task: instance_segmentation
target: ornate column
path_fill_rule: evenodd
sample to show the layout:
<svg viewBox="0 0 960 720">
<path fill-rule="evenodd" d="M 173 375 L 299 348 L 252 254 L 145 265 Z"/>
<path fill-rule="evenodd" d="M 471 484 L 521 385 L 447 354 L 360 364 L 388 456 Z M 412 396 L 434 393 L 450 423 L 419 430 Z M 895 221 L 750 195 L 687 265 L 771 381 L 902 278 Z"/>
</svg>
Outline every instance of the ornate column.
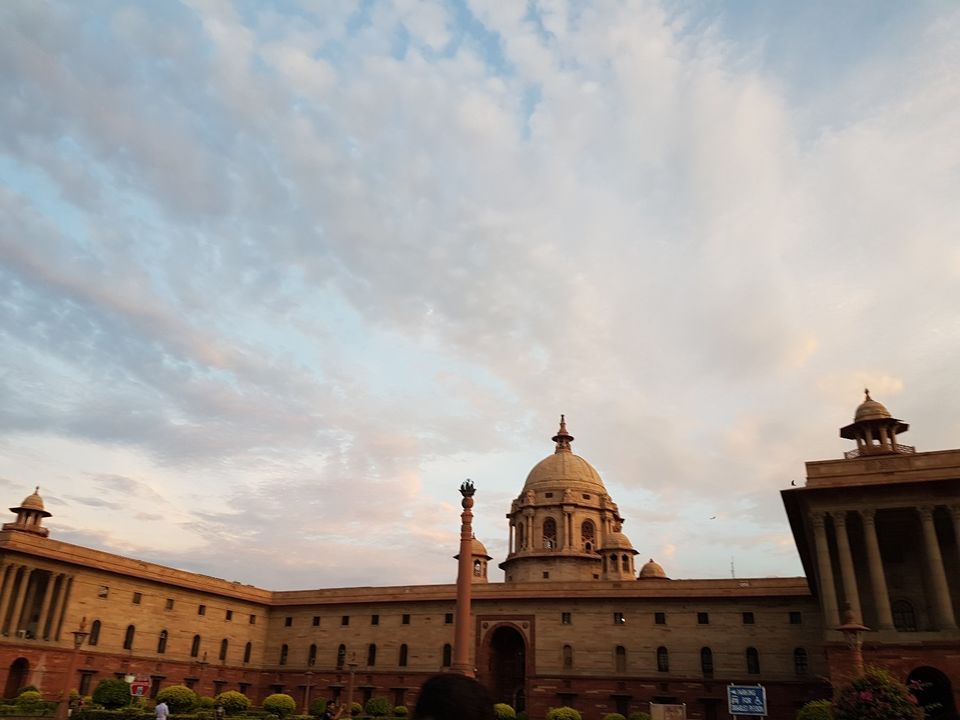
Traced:
<svg viewBox="0 0 960 720">
<path fill-rule="evenodd" d="M 839 624 L 839 614 L 833 574 L 825 528 L 825 521 L 826 513 L 822 511 L 811 512 L 810 519 L 814 533 L 814 540 L 817 562 L 821 601 L 827 627 L 832 627 Z"/>
<path fill-rule="evenodd" d="M 894 629 L 888 591 L 876 530 L 875 517 L 876 511 L 872 509 L 863 509 L 859 511 L 863 522 L 866 553 L 868 562 L 874 603 L 876 610 L 879 629 Z"/>
<path fill-rule="evenodd" d="M 833 519 L 839 559 L 844 597 L 845 602 L 849 603 L 856 621 L 862 621 L 862 613 L 860 603 L 855 571 L 847 533 L 846 520 L 847 511 L 835 511 L 830 513 Z"/>
<path fill-rule="evenodd" d="M 25 600 L 30 582 L 29 582 L 34 570 L 25 566 L 20 586 L 17 591 L 17 595 L 13 605 L 13 609 L 8 634 L 15 636 L 20 628 L 20 616 L 22 613 Z"/>
<path fill-rule="evenodd" d="M 929 582 L 934 594 L 934 600 L 933 605 L 937 623 L 938 629 L 953 629 L 957 628 L 945 573 L 933 518 L 934 506 L 927 506 L 917 507 L 920 516 L 926 556 Z"/>
<path fill-rule="evenodd" d="M 460 546 L 458 562 L 454 643 L 451 670 L 470 677 L 474 676 L 474 664 L 470 659 L 470 633 L 472 622 L 471 604 L 472 586 L 472 544 L 473 538 L 472 523 L 475 488 L 472 482 L 468 480 L 461 484 L 462 504 Z"/>
</svg>

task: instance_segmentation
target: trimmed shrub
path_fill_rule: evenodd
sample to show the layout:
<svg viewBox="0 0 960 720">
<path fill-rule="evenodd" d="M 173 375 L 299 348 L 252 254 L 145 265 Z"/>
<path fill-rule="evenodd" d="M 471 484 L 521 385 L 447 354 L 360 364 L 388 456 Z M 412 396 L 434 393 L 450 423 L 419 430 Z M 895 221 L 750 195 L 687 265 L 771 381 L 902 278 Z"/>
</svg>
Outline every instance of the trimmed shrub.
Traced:
<svg viewBox="0 0 960 720">
<path fill-rule="evenodd" d="M 505 703 L 496 703 L 494 706 L 494 713 L 497 720 L 516 720 L 516 713 L 513 707 Z"/>
<path fill-rule="evenodd" d="M 164 702 L 167 704 L 172 714 L 191 712 L 198 705 L 198 696 L 193 690 L 183 685 L 173 685 L 159 691 L 156 698 L 157 703 Z"/>
<path fill-rule="evenodd" d="M 18 695 L 15 701 L 17 705 L 32 705 L 42 701 L 42 696 L 40 692 L 35 690 L 23 690 Z"/>
<path fill-rule="evenodd" d="M 619 713 L 613 712 L 615 713 L 608 713 L 603 716 L 602 720 L 626 720 L 625 716 Z"/>
<path fill-rule="evenodd" d="M 635 711 L 629 715 L 628 720 L 651 720 L 651 716 L 647 713 L 642 711 Z"/>
<path fill-rule="evenodd" d="M 393 707 L 393 716 L 399 718 L 403 718 L 407 717 L 409 711 L 407 707 L 403 705 Z"/>
<path fill-rule="evenodd" d="M 808 702 L 797 713 L 796 720 L 833 720 L 832 703 L 830 700 L 822 699 Z"/>
<path fill-rule="evenodd" d="M 362 705 L 358 702 L 353 702 L 350 709 L 350 716 L 356 716 L 360 715 L 363 711 Z"/>
<path fill-rule="evenodd" d="M 862 676 L 853 680 L 850 684 L 841 689 L 833 706 L 833 713 L 835 720 L 923 720 L 925 713 L 918 705 L 917 701 L 904 684 L 898 681 L 888 672 L 879 668 L 868 668 Z"/>
<path fill-rule="evenodd" d="M 290 695 L 282 693 L 276 693 L 265 698 L 262 704 L 263 709 L 281 718 L 291 714 L 296 710 L 296 702 Z"/>
<path fill-rule="evenodd" d="M 26 685 L 19 689 L 17 693 L 17 698 L 25 692 L 39 692 L 39 690 L 36 686 L 32 685 Z"/>
<path fill-rule="evenodd" d="M 215 705 L 215 701 L 213 697 L 205 696 L 200 696 L 198 699 L 198 707 L 204 709 L 213 709 Z"/>
<path fill-rule="evenodd" d="M 224 710 L 227 715 L 237 714 L 245 711 L 249 709 L 251 705 L 249 698 L 241 692 L 231 690 L 220 693 L 214 701 L 223 705 Z"/>
<path fill-rule="evenodd" d="M 92 695 L 93 702 L 108 709 L 115 709 L 128 705 L 131 700 L 129 685 L 123 679 L 104 679 L 99 682 Z"/>
<path fill-rule="evenodd" d="M 566 706 L 561 706 L 563 707 L 549 709 L 546 715 L 546 720 L 582 720 L 581 714 L 573 708 Z"/>
<path fill-rule="evenodd" d="M 385 717 L 389 715 L 393 707 L 386 698 L 378 697 L 372 697 L 364 704 L 364 711 L 367 716 L 374 717 Z"/>
</svg>

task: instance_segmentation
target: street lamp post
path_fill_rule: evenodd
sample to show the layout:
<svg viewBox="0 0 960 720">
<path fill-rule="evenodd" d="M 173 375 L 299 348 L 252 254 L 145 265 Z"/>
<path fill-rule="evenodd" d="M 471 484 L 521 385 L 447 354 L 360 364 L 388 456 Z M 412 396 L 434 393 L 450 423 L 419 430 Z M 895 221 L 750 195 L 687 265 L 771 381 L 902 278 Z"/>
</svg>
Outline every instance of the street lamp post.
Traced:
<svg viewBox="0 0 960 720">
<path fill-rule="evenodd" d="M 868 627 L 856 621 L 856 617 L 849 603 L 846 603 L 844 610 L 844 623 L 835 629 L 843 634 L 846 643 L 852 655 L 853 677 L 860 677 L 863 673 L 864 667 L 862 649 L 862 643 L 863 633 L 869 631 Z"/>
<path fill-rule="evenodd" d="M 72 631 L 73 639 L 73 648 L 69 659 L 64 681 L 61 701 L 58 705 L 56 714 L 57 720 L 66 720 L 69 716 L 70 694 L 73 677 L 75 673 L 77 660 L 79 651 L 89 634 L 86 628 L 86 619 L 84 615 L 77 630 Z"/>
<path fill-rule="evenodd" d="M 311 684 L 313 672 L 308 670 L 305 673 L 306 682 L 304 700 L 304 704 L 303 715 L 309 715 L 310 699 Z"/>
<path fill-rule="evenodd" d="M 346 710 L 348 717 L 352 715 L 352 708 L 354 687 L 355 671 L 357 667 L 356 654 L 354 651 L 348 664 L 349 672 L 347 689 Z"/>
</svg>

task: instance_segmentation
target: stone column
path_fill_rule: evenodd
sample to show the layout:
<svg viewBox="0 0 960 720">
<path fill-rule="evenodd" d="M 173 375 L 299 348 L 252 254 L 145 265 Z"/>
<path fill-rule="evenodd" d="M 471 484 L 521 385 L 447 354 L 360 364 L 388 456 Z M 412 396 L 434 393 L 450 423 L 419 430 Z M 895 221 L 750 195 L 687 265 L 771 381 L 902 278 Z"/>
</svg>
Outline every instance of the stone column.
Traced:
<svg viewBox="0 0 960 720">
<path fill-rule="evenodd" d="M 474 664 L 470 658 L 470 640 L 472 621 L 471 603 L 472 597 L 472 546 L 473 536 L 472 523 L 475 488 L 472 482 L 468 480 L 459 486 L 462 497 L 461 530 L 457 580 L 453 655 L 451 667 L 453 671 L 474 678 Z"/>
<path fill-rule="evenodd" d="M 933 516 L 934 506 L 921 506 L 917 508 L 920 516 L 926 556 L 929 582 L 934 594 L 933 603 L 938 629 L 955 629 L 957 625 L 955 619 L 935 527 Z"/>
<path fill-rule="evenodd" d="M 50 605 L 52 599 L 55 580 L 55 575 L 50 571 L 48 581 L 44 592 L 39 615 L 36 636 L 39 639 L 46 639 L 46 629 Z"/>
<path fill-rule="evenodd" d="M 508 551 L 508 555 L 512 555 L 514 551 L 515 543 L 516 526 L 512 519 L 509 528 Z"/>
<path fill-rule="evenodd" d="M 894 629 L 888 591 L 876 530 L 875 517 L 876 510 L 872 509 L 864 509 L 859 511 L 863 522 L 866 553 L 869 567 L 873 598 L 877 614 L 878 629 Z"/>
<path fill-rule="evenodd" d="M 840 624 L 837 599 L 831 562 L 825 527 L 825 519 L 826 515 L 823 511 L 811 512 L 810 519 L 814 533 L 814 540 L 817 562 L 821 601 L 827 627 L 833 627 Z"/>
<path fill-rule="evenodd" d="M 958 560 L 960 560 L 960 505 L 953 505 L 949 508 L 951 513 L 955 538 L 957 546 Z"/>
<path fill-rule="evenodd" d="M 4 620 L 12 598 L 13 588 L 19 568 L 24 566 L 13 564 L 9 564 L 6 569 L 7 576 L 3 589 L 2 597 L 0 597 L 0 629 L 2 629 L 3 620 Z"/>
<path fill-rule="evenodd" d="M 26 597 L 30 579 L 34 570 L 25 566 L 20 586 L 18 589 L 16 598 L 13 605 L 13 610 L 8 634 L 15 636 L 20 628 L 20 616 L 22 613 L 24 604 Z"/>
<path fill-rule="evenodd" d="M 838 552 L 842 584 L 844 592 L 844 601 L 848 602 L 857 622 L 862 622 L 862 615 L 854 565 L 850 548 L 846 525 L 846 519 L 847 511 L 835 511 L 830 513 L 833 520 Z"/>
</svg>

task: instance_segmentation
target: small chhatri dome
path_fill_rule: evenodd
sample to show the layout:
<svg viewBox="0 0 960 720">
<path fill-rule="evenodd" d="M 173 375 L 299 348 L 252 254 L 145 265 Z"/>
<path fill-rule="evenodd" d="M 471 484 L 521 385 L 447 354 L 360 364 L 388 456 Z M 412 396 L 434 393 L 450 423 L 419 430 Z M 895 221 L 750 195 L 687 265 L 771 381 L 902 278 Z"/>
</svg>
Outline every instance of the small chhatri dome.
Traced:
<svg viewBox="0 0 960 720">
<path fill-rule="evenodd" d="M 472 539 L 472 544 L 471 551 L 473 556 L 484 556 L 489 559 L 493 559 L 489 555 L 484 545 L 474 535 Z"/>
<path fill-rule="evenodd" d="M 649 579 L 668 579 L 663 568 L 650 557 L 650 560 L 642 566 L 638 576 L 638 580 Z"/>
<path fill-rule="evenodd" d="M 530 490 L 542 485 L 549 485 L 556 488 L 571 489 L 592 492 L 599 495 L 605 494 L 606 490 L 598 472 L 585 460 L 571 451 L 571 443 L 574 438 L 567 431 L 564 415 L 561 415 L 560 427 L 557 433 L 552 439 L 556 444 L 554 453 L 540 461 L 529 473 L 524 485 L 524 491 Z"/>
<path fill-rule="evenodd" d="M 17 513 L 25 510 L 38 512 L 43 517 L 50 517 L 52 514 L 45 510 L 44 504 L 39 492 L 39 485 L 32 494 L 25 498 L 19 507 L 10 508 L 11 512 Z"/>
<path fill-rule="evenodd" d="M 613 531 L 606 534 L 603 545 L 603 549 L 622 549 L 633 550 L 632 545 L 628 538 L 620 531 Z"/>
<path fill-rule="evenodd" d="M 887 419 L 892 417 L 886 407 L 881 403 L 872 399 L 870 396 L 869 389 L 864 389 L 865 399 L 857 408 L 855 413 L 854 422 L 858 422 L 870 420 L 876 420 Z"/>
</svg>

